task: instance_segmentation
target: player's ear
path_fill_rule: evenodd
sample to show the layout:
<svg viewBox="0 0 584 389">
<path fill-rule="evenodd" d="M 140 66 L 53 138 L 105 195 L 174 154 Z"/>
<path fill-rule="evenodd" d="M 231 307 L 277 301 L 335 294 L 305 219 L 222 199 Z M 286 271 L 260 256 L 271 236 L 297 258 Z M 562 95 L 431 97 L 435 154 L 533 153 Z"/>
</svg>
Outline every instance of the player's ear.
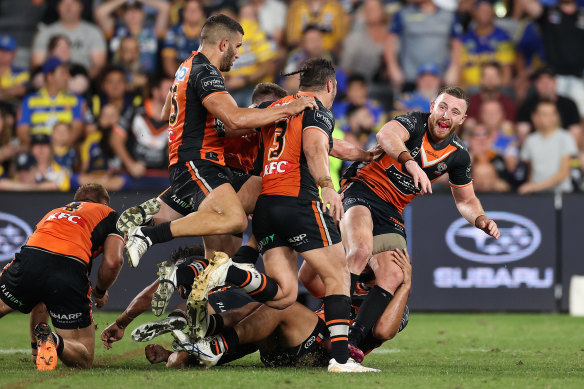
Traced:
<svg viewBox="0 0 584 389">
<path fill-rule="evenodd" d="M 220 41 L 219 46 L 220 51 L 223 52 L 227 51 L 227 50 L 229 46 L 229 39 L 225 38 Z"/>
<path fill-rule="evenodd" d="M 460 125 L 462 125 L 466 119 L 468 115 L 465 114 L 462 118 L 459 124 Z"/>
</svg>

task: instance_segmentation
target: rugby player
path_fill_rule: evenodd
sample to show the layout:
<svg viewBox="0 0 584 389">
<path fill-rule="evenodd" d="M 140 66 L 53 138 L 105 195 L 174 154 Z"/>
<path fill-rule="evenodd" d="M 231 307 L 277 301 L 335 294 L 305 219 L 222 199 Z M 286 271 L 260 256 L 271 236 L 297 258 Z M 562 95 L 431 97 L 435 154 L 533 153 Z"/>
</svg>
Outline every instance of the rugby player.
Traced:
<svg viewBox="0 0 584 389">
<path fill-rule="evenodd" d="M 394 291 L 402 282 L 403 273 L 391 260 L 391 250 L 406 248 L 406 236 L 402 213 L 405 206 L 416 196 L 432 192 L 431 183 L 447 172 L 455 203 L 461 215 L 472 224 L 496 240 L 500 235 L 496 223 L 487 217 L 473 189 L 470 156 L 456 132 L 465 121 L 469 100 L 462 88 L 451 86 L 442 89 L 431 105 L 431 113 L 415 112 L 396 117 L 384 125 L 377 135 L 377 139 L 384 152 L 381 157 L 371 162 L 359 165 L 355 164 L 344 174 L 345 180 L 341 189 L 345 214 L 340 224 L 343 241 L 351 274 L 352 285 L 368 264 L 375 271 L 376 285 L 370 292 L 350 330 L 350 342 L 356 346 L 369 333 L 388 304 Z"/>
<path fill-rule="evenodd" d="M 172 191 L 169 196 L 175 196 L 191 206 L 194 211 L 183 217 L 151 227 L 134 226 L 129 229 L 126 252 L 132 266 L 137 266 L 141 257 L 152 244 L 165 242 L 181 236 L 203 236 L 242 233 L 247 225 L 246 209 L 251 212 L 251 205 L 242 203 L 232 185 L 232 172 L 225 167 L 224 150 L 224 138 L 226 134 L 241 135 L 285 117 L 297 114 L 308 108 L 319 108 L 313 98 L 297 99 L 289 104 L 261 109 L 239 108 L 226 89 L 222 72 L 228 71 L 238 57 L 244 31 L 238 22 L 219 13 L 207 19 L 201 31 L 201 45 L 198 51 L 181 64 L 175 75 L 174 83 L 167 96 L 163 115 L 169 115 L 169 173 Z M 240 190 L 246 192 L 245 183 Z"/>
<path fill-rule="evenodd" d="M 28 314 L 39 303 L 45 304 L 55 329 L 54 333 L 46 322 L 37 323 L 35 330 L 38 352 L 36 363 L 38 370 L 54 370 L 60 358 L 66 366 L 88 368 L 92 366 L 94 355 L 95 328 L 92 315 L 92 295 L 98 308 L 104 307 L 108 299 L 108 290 L 114 283 L 122 267 L 124 240 L 115 227 L 118 214 L 108 206 L 110 198 L 105 188 L 98 184 L 85 184 L 78 189 L 72 202 L 47 213 L 37 225 L 35 231 L 10 263 L 5 267 L 0 276 L 0 317 L 15 310 Z M 93 259 L 103 252 L 103 259 L 98 271 L 96 286 L 92 289 L 88 276 Z"/>
</svg>

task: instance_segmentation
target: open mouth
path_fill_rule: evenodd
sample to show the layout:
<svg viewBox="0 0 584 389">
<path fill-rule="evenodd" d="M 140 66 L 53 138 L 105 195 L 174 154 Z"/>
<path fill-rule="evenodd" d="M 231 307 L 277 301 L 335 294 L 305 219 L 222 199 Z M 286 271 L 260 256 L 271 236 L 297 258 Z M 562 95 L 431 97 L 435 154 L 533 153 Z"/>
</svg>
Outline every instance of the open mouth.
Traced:
<svg viewBox="0 0 584 389">
<path fill-rule="evenodd" d="M 440 129 L 448 129 L 449 127 L 449 125 L 443 122 L 438 122 L 438 127 L 439 125 Z"/>
</svg>

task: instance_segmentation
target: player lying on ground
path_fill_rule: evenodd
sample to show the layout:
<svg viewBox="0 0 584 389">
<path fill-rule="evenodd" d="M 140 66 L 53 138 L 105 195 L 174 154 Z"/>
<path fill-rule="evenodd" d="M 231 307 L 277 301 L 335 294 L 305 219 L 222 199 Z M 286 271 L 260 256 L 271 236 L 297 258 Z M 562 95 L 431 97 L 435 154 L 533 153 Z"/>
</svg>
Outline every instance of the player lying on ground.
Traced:
<svg viewBox="0 0 584 389">
<path fill-rule="evenodd" d="M 45 304 L 55 329 L 54 333 L 46 322 L 39 323 L 35 329 L 38 351 L 36 362 L 38 370 L 54 370 L 59 357 L 66 366 L 88 368 L 92 366 L 94 355 L 95 327 L 93 323 L 91 294 L 95 300 L 97 308 L 101 308 L 108 300 L 108 290 L 116 280 L 123 263 L 122 253 L 124 241 L 114 225 L 119 215 L 109 206 L 109 196 L 105 188 L 97 184 L 88 184 L 80 187 L 75 194 L 73 202 L 49 212 L 37 225 L 35 231 L 12 261 L 5 267 L 0 276 L 0 317 L 15 310 L 28 314 L 39 303 Z M 103 259 L 98 271 L 97 283 L 92 290 L 88 276 L 91 263 L 103 250 Z"/>
</svg>

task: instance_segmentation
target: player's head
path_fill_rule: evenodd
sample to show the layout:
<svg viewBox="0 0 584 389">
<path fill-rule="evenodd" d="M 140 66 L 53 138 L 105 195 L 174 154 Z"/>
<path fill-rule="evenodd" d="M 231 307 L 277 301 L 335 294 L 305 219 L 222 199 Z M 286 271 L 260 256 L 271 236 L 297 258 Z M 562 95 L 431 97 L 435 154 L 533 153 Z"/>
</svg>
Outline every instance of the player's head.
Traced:
<svg viewBox="0 0 584 389">
<path fill-rule="evenodd" d="M 307 61 L 301 69 L 297 71 L 286 75 L 286 76 L 298 73 L 300 74 L 299 90 L 306 92 L 315 92 L 327 95 L 326 101 L 322 101 L 327 108 L 331 107 L 337 92 L 337 84 L 335 70 L 332 64 L 329 60 L 322 58 L 315 58 Z"/>
<path fill-rule="evenodd" d="M 201 47 L 205 48 L 210 46 L 218 49 L 221 55 L 221 60 L 219 70 L 225 72 L 230 70 L 234 62 L 239 56 L 239 47 L 241 46 L 244 33 L 242 26 L 235 20 L 223 14 L 219 14 L 209 17 L 203 26 L 201 33 Z"/>
<path fill-rule="evenodd" d="M 431 104 L 431 111 L 429 121 L 429 130 L 435 142 L 439 142 L 447 138 L 460 127 L 466 118 L 466 112 L 470 103 L 469 99 L 465 92 L 461 88 L 454 86 L 446 86 L 441 89 L 436 99 Z"/>
<path fill-rule="evenodd" d="M 278 85 L 274 83 L 268 82 L 262 82 L 257 85 L 254 89 L 252 96 L 252 104 L 256 106 L 264 102 L 271 101 L 275 101 L 280 99 L 288 95 L 287 91 Z"/>
<path fill-rule="evenodd" d="M 171 260 L 175 263 L 187 258 L 194 256 L 204 256 L 205 252 L 203 246 L 199 245 L 194 245 L 192 246 L 180 247 L 173 251 L 171 255 Z"/>
<path fill-rule="evenodd" d="M 90 184 L 85 184 L 78 188 L 74 196 L 74 201 L 82 201 L 98 203 L 108 205 L 110 201 L 109 195 L 106 189 L 102 185 L 95 183 L 88 183 Z"/>
</svg>

